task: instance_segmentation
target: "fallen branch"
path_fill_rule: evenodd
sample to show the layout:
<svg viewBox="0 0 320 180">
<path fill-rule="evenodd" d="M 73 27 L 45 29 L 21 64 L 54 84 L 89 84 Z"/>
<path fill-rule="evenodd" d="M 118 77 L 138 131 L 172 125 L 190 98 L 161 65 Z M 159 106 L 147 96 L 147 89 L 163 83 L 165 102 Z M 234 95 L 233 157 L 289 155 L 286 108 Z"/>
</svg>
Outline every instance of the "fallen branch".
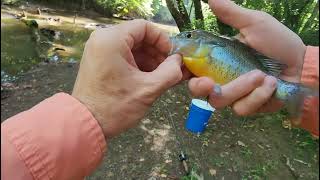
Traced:
<svg viewBox="0 0 320 180">
<path fill-rule="evenodd" d="M 291 173 L 295 179 L 298 179 L 300 177 L 296 172 L 296 171 L 293 167 L 290 162 L 290 159 L 285 155 L 281 155 L 284 157 L 285 163 L 285 164 L 288 168 Z"/>
</svg>

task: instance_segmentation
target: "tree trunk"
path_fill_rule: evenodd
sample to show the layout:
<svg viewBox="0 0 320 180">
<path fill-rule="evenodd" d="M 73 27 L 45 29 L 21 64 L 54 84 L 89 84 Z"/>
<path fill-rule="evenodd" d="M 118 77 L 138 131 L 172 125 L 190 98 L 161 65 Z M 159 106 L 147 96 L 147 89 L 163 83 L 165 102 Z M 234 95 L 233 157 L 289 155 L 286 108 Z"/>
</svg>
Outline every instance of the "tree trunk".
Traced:
<svg viewBox="0 0 320 180">
<path fill-rule="evenodd" d="M 176 0 L 178 7 L 179 12 L 185 24 L 184 30 L 191 30 L 192 28 L 190 18 L 188 14 L 187 10 L 184 4 L 184 1 L 182 0 Z"/>
<path fill-rule="evenodd" d="M 179 0 L 177 0 L 178 7 L 179 8 L 175 7 L 173 0 L 166 0 L 166 3 L 168 8 L 176 23 L 180 32 L 187 30 L 189 30 L 193 27 L 191 27 L 191 23 L 186 9 L 184 6 L 183 1 Z"/>
<path fill-rule="evenodd" d="M 86 1 L 84 0 L 82 0 L 82 10 L 85 10 L 86 5 L 85 7 L 86 3 L 85 5 Z"/>
<path fill-rule="evenodd" d="M 198 29 L 204 29 L 204 19 L 201 6 L 201 1 L 199 0 L 193 0 L 195 11 L 196 27 Z"/>
</svg>

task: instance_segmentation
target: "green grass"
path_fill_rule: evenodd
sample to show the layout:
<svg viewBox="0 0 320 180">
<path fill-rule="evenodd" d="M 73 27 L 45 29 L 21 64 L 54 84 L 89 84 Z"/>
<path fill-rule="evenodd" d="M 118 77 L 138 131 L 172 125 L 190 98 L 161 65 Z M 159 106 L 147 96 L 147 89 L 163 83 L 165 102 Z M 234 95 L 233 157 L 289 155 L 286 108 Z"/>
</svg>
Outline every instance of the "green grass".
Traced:
<svg viewBox="0 0 320 180">
<path fill-rule="evenodd" d="M 248 148 L 250 147 L 242 147 L 241 151 L 240 149 L 241 154 L 245 156 L 247 158 L 248 158 L 254 153 Z"/>
<path fill-rule="evenodd" d="M 212 165 L 219 167 L 223 167 L 225 164 L 224 160 L 223 160 L 220 158 L 210 158 L 210 161 Z"/>
<path fill-rule="evenodd" d="M 242 178 L 242 180 L 256 180 L 265 179 L 269 171 L 273 170 L 277 166 L 277 162 L 268 160 L 267 162 L 263 163 L 253 167 L 246 171 Z"/>
</svg>

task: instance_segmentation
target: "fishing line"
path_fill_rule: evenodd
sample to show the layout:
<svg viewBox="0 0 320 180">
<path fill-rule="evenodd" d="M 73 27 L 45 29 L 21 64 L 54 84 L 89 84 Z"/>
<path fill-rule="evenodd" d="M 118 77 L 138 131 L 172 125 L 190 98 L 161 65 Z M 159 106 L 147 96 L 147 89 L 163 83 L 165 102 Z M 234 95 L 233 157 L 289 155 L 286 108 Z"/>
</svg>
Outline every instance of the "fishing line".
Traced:
<svg viewBox="0 0 320 180">
<path fill-rule="evenodd" d="M 181 138 L 179 136 L 176 128 L 172 118 L 172 115 L 165 104 L 163 100 L 162 103 L 164 104 L 165 110 L 167 113 L 169 117 L 170 118 L 166 118 L 168 122 L 168 123 L 172 128 L 174 132 L 175 140 L 176 138 L 176 143 L 178 147 L 180 150 L 181 152 L 183 149 L 180 139 L 181 141 Z"/>
<path fill-rule="evenodd" d="M 169 117 L 170 118 L 166 118 L 168 123 L 172 128 L 173 129 L 176 142 L 177 146 L 180 151 L 180 154 L 179 157 L 181 154 L 185 155 L 185 151 L 183 150 L 186 150 L 182 144 L 182 138 L 178 135 L 178 131 L 175 125 L 172 117 L 173 115 L 169 110 L 167 106 L 163 100 L 161 100 L 161 101 L 164 106 L 164 108 L 167 113 Z M 201 147 L 200 148 L 200 155 L 198 155 L 199 161 L 200 159 L 199 165 L 202 166 L 202 163 L 200 162 L 206 162 L 204 150 L 204 146 L 201 141 L 200 136 L 200 134 L 198 134 L 195 139 L 196 139 L 199 144 L 200 142 Z M 188 136 L 186 140 L 188 145 L 191 147 L 190 138 L 188 133 Z M 204 167 L 197 167 L 202 171 L 200 172 L 202 175 L 205 170 Z M 185 173 L 189 174 L 192 169 L 189 169 L 188 167 L 184 170 L 186 170 L 190 171 Z M 185 163 L 185 162 L 186 161 L 182 162 Z M 193 138 L 192 136 L 191 138 Z"/>
<path fill-rule="evenodd" d="M 182 145 L 181 142 L 182 142 L 180 136 L 179 137 L 177 129 L 172 118 L 172 114 L 171 113 L 168 109 L 164 102 L 162 101 L 163 105 L 164 103 L 164 108 L 167 113 L 169 117 L 167 120 L 170 126 L 173 128 L 174 134 L 179 151 L 180 149 L 179 156 L 179 160 L 181 161 L 185 171 L 186 175 L 189 175 L 189 168 L 186 161 L 187 159 L 187 155 L 186 155 Z"/>
</svg>

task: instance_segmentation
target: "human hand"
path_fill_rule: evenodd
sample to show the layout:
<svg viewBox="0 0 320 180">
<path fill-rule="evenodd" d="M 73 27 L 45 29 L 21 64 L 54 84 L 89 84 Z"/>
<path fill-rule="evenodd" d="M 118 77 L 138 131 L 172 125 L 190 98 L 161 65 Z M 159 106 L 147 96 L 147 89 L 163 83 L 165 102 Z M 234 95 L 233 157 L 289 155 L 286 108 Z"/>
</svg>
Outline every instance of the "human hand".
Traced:
<svg viewBox="0 0 320 180">
<path fill-rule="evenodd" d="M 294 33 L 270 15 L 264 12 L 242 8 L 229 0 L 209 0 L 209 5 L 217 17 L 223 22 L 235 28 L 239 29 L 240 34 L 236 36 L 240 41 L 255 49 L 259 52 L 271 58 L 278 60 L 287 65 L 287 68 L 281 74 L 280 78 L 287 81 L 296 82 L 300 82 L 300 79 L 306 47 L 300 38 Z M 220 96 L 213 92 L 214 83 L 211 79 L 204 77 L 194 78 L 189 81 L 189 89 L 194 96 L 209 96 L 209 103 L 216 108 L 221 108 L 230 105 L 237 114 L 242 115 L 250 115 L 259 112 L 269 112 L 277 110 L 281 107 L 281 103 L 274 99 L 270 99 L 276 87 L 276 78 L 268 76 L 260 71 L 254 70 L 221 87 L 222 95 Z"/>
<path fill-rule="evenodd" d="M 101 126 L 106 137 L 112 137 L 137 124 L 152 104 L 164 91 L 173 86 L 186 77 L 188 73 L 180 67 L 182 62 L 180 55 L 174 55 L 167 57 L 171 44 L 167 35 L 158 29 L 150 22 L 142 20 L 135 20 L 104 29 L 97 30 L 91 34 L 86 44 L 79 70 L 72 94 L 76 98 L 88 107 Z"/>
</svg>

